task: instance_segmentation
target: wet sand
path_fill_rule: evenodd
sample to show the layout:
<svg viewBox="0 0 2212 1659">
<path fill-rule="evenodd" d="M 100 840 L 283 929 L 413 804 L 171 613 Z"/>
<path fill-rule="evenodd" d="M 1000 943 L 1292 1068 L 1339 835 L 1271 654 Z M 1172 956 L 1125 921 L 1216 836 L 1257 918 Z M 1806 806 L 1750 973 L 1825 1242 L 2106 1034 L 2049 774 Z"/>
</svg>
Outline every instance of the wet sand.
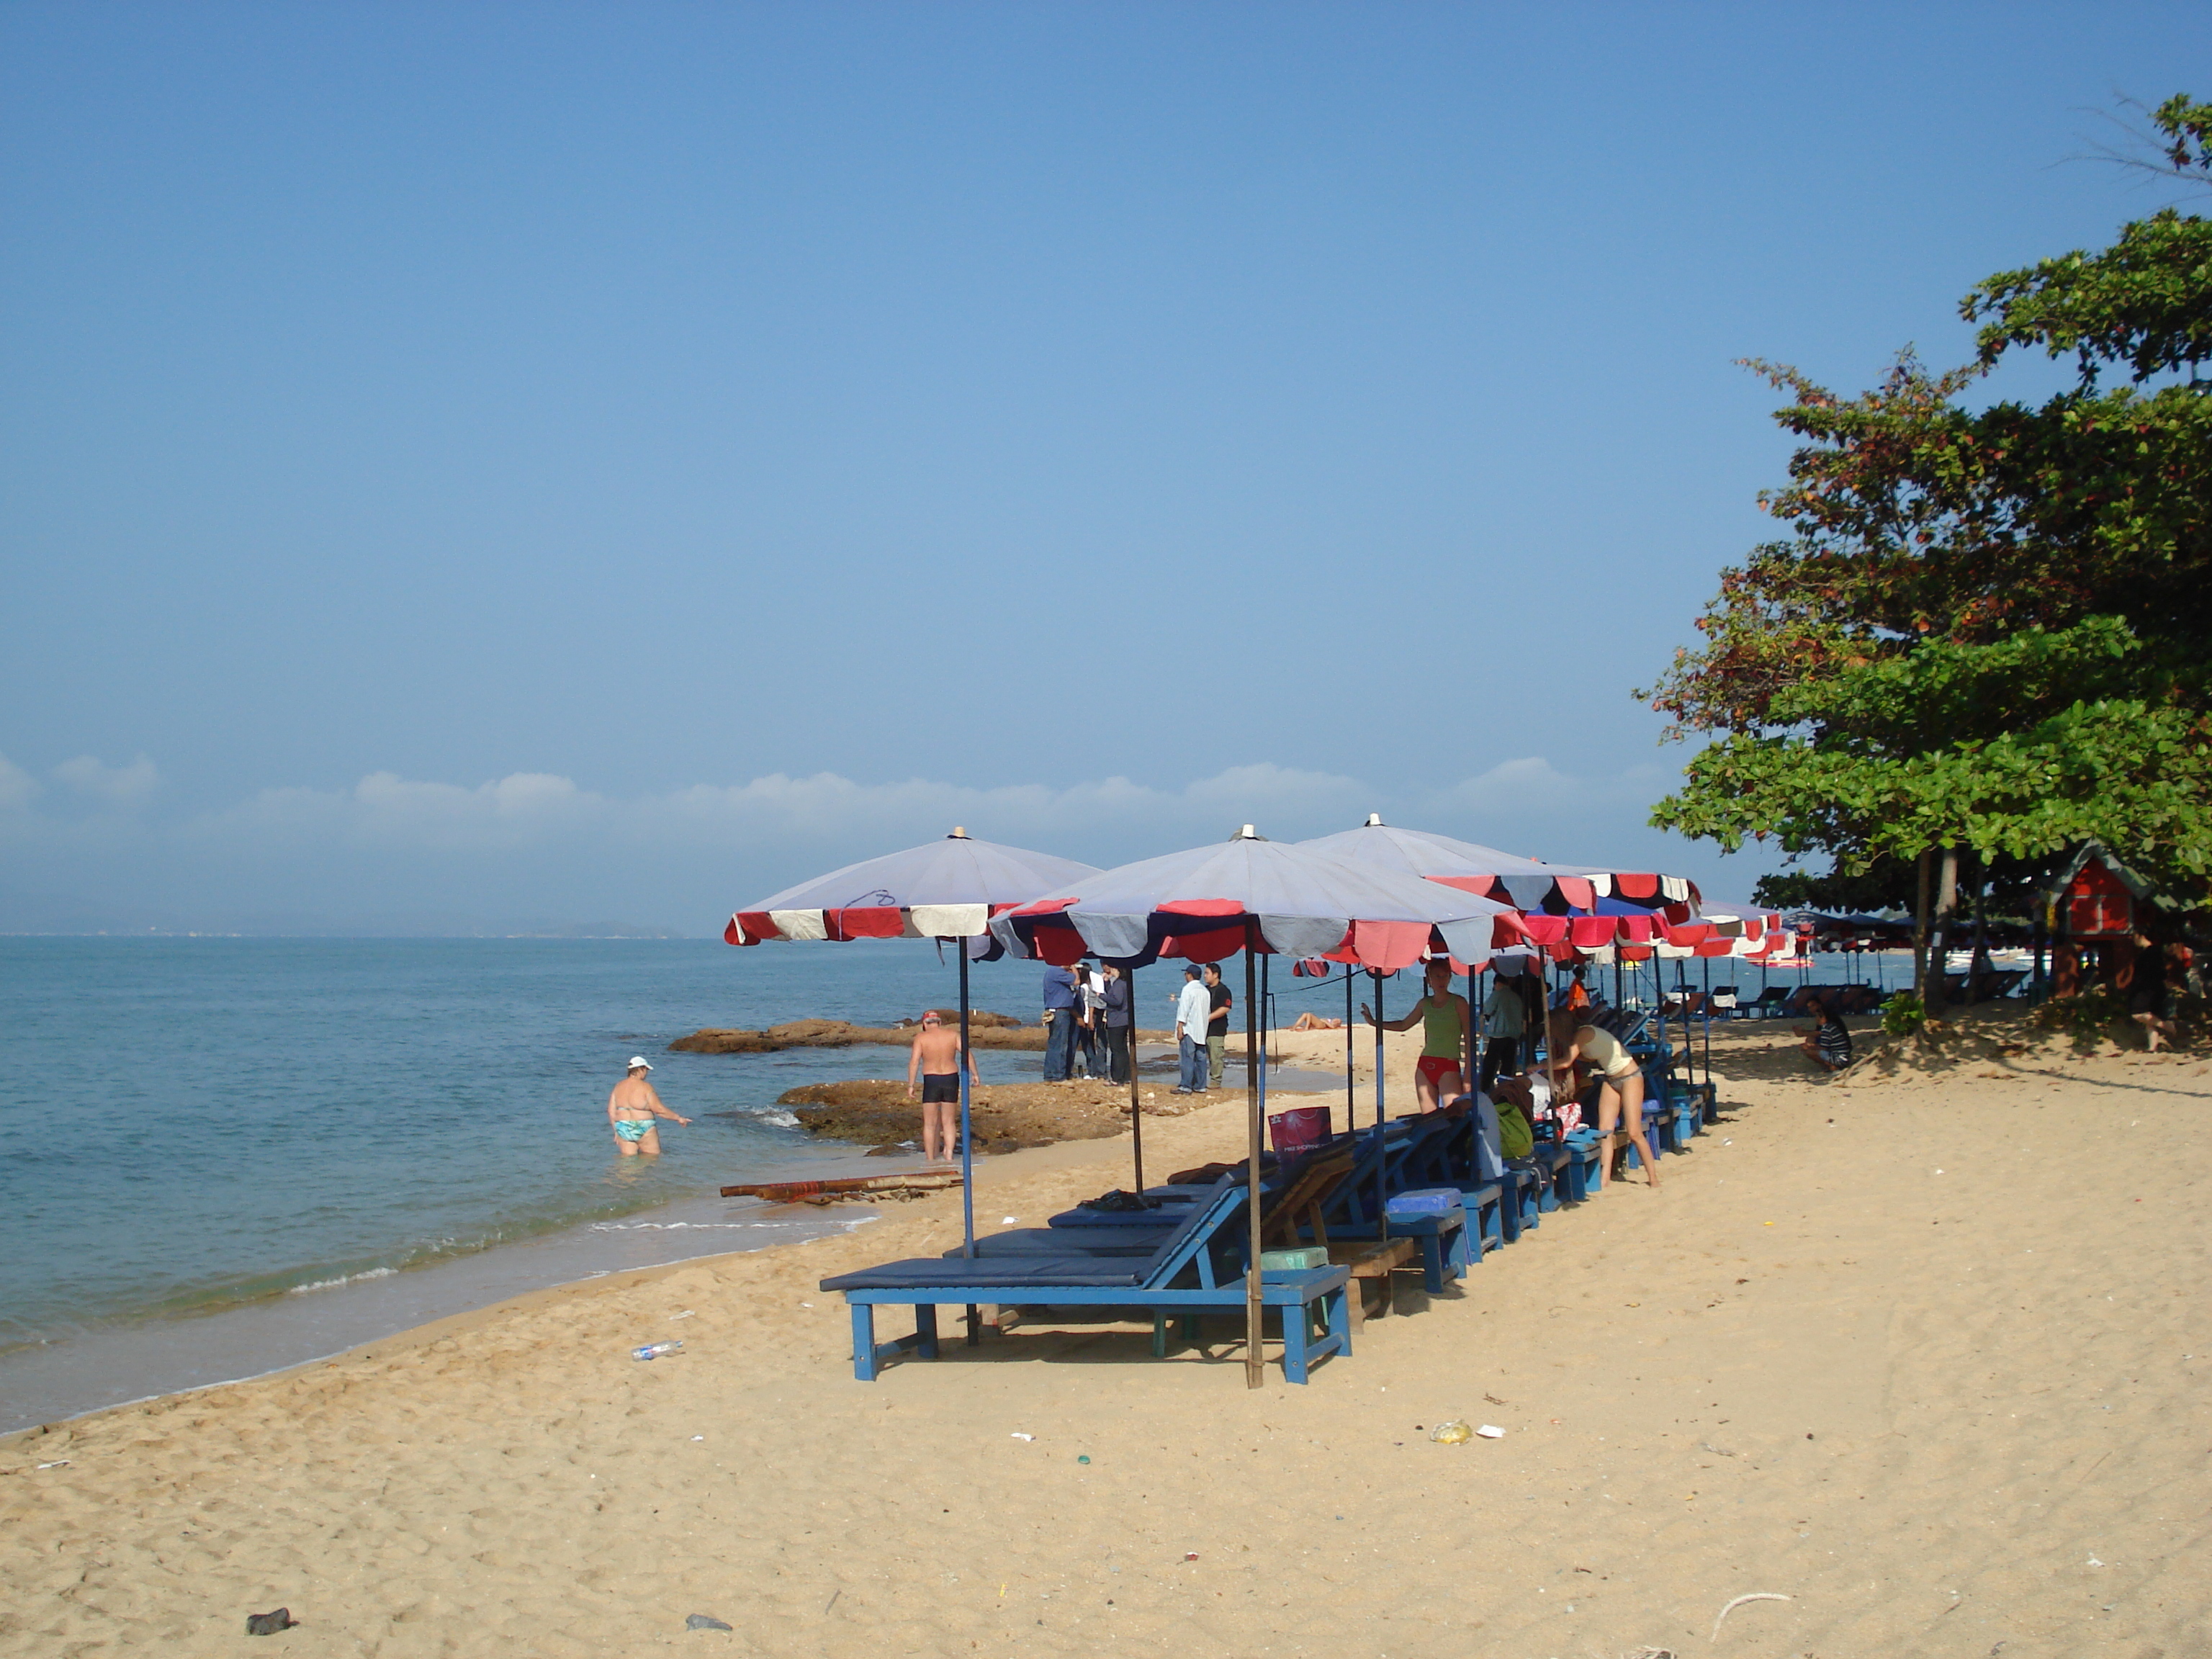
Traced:
<svg viewBox="0 0 2212 1659">
<path fill-rule="evenodd" d="M 856 1234 L 538 1293 L 285 1375 L 121 1410 L 0 1443 L 0 1654 L 237 1653 L 246 1614 L 286 1604 L 306 1626 L 245 1650 L 322 1655 L 1060 1653 L 1616 1656 L 1653 1645 L 1682 1655 L 2183 1656 L 2209 1651 L 2204 1455 L 2212 1435 L 2207 1060 L 1962 1047 L 1938 1064 L 1830 1083 L 1792 1065 L 1781 1027 L 1716 1036 L 1729 1121 L 1663 1165 L 1662 1192 L 1625 1182 L 1490 1259 L 1434 1304 L 1403 1279 L 1397 1309 L 1307 1386 L 1245 1390 L 1231 1330 L 1156 1362 L 1139 1327 L 1029 1327 L 854 1383 L 842 1303 L 812 1288 L 823 1273 L 957 1243 L 957 1195 L 902 1205 Z M 975 1209 L 987 1227 L 1024 1224 L 1128 1176 L 1122 1138 L 1020 1152 L 981 1166 Z M 1233 1154 L 1243 1133 L 1241 1098 L 1146 1125 L 1149 1165 Z M 1501 1426 L 1504 1438 L 1440 1446 L 1426 1437 L 1446 1417 Z M 641 1365 L 628 1348 L 670 1336 L 684 1353 Z M 734 1632 L 686 1631 L 691 1612 L 726 1620 Z"/>
</svg>

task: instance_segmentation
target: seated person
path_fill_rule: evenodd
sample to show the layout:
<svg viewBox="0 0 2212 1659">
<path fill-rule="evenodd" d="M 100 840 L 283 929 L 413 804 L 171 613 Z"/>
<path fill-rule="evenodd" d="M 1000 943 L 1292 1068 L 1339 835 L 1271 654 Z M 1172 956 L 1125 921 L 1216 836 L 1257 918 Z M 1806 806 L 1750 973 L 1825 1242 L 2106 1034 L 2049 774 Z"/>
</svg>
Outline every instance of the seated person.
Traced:
<svg viewBox="0 0 2212 1659">
<path fill-rule="evenodd" d="M 1850 1034 L 1838 1017 L 1829 1011 L 1820 995 L 1806 997 L 1807 1012 L 1818 1022 L 1814 1027 L 1795 1027 L 1792 1031 L 1802 1040 L 1799 1045 L 1802 1051 L 1824 1072 L 1837 1073 L 1849 1067 L 1854 1058 Z"/>
</svg>

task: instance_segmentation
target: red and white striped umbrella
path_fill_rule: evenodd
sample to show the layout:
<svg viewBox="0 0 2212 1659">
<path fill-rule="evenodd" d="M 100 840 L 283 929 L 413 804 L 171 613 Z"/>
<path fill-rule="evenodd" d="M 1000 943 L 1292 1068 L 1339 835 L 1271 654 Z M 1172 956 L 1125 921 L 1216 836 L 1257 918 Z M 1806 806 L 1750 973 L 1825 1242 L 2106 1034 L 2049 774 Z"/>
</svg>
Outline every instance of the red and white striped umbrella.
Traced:
<svg viewBox="0 0 2212 1659">
<path fill-rule="evenodd" d="M 1334 857 L 1401 872 L 1510 904 L 1520 913 L 1527 940 L 1563 957 L 1616 945 L 1646 945 L 1663 938 L 1668 926 L 1690 923 L 1698 914 L 1698 890 L 1687 878 L 1552 863 L 1520 857 L 1437 834 L 1388 826 L 1372 813 L 1362 827 L 1299 843 Z"/>
<path fill-rule="evenodd" d="M 1212 962 L 1245 949 L 1249 939 L 1271 953 L 1340 961 L 1389 972 L 1416 963 L 1437 948 L 1466 960 L 1522 939 L 1521 920 L 1508 905 L 1389 871 L 1334 859 L 1309 847 L 1266 841 L 1248 827 L 1229 841 L 1100 872 L 1012 910 L 994 924 L 993 932 L 1010 950 L 1066 963 L 1088 954 L 1136 964 L 1170 956 Z"/>
<path fill-rule="evenodd" d="M 732 915 L 724 932 L 726 943 L 747 946 L 771 940 L 914 938 L 975 939 L 988 933 L 993 915 L 1099 873 L 1093 866 L 979 840 L 957 829 L 940 840 L 849 866 L 768 897 Z"/>
</svg>

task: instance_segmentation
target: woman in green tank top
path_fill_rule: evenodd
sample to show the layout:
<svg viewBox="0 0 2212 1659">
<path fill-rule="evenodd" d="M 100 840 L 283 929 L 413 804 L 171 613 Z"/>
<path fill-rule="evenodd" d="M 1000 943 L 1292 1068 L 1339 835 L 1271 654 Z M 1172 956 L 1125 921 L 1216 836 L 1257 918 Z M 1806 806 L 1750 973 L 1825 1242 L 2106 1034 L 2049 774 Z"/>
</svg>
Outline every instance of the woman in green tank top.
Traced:
<svg viewBox="0 0 2212 1659">
<path fill-rule="evenodd" d="M 1427 989 L 1423 998 L 1401 1018 L 1380 1023 L 1382 1030 L 1395 1032 L 1409 1030 L 1418 1021 L 1424 1028 L 1424 1048 L 1416 1067 L 1416 1092 L 1422 1111 L 1436 1110 L 1441 1101 L 1455 1098 L 1465 1091 L 1463 1066 L 1470 1009 L 1466 999 L 1449 990 L 1452 973 L 1449 960 L 1437 957 L 1429 962 L 1425 975 Z M 1378 1024 L 1372 1012 L 1364 1004 L 1360 1011 L 1370 1025 Z"/>
</svg>

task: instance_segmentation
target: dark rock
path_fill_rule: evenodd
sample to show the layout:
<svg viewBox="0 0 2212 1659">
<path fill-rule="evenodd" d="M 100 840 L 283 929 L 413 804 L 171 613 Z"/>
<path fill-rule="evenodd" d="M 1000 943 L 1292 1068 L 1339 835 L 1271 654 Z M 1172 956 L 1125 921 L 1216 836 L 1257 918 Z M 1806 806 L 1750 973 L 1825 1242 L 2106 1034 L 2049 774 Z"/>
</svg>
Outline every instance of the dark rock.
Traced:
<svg viewBox="0 0 2212 1659">
<path fill-rule="evenodd" d="M 271 1612 L 247 1614 L 246 1630 L 248 1635 L 264 1636 L 276 1633 L 296 1626 L 298 1621 L 292 1620 L 287 1607 L 280 1607 Z"/>
</svg>

